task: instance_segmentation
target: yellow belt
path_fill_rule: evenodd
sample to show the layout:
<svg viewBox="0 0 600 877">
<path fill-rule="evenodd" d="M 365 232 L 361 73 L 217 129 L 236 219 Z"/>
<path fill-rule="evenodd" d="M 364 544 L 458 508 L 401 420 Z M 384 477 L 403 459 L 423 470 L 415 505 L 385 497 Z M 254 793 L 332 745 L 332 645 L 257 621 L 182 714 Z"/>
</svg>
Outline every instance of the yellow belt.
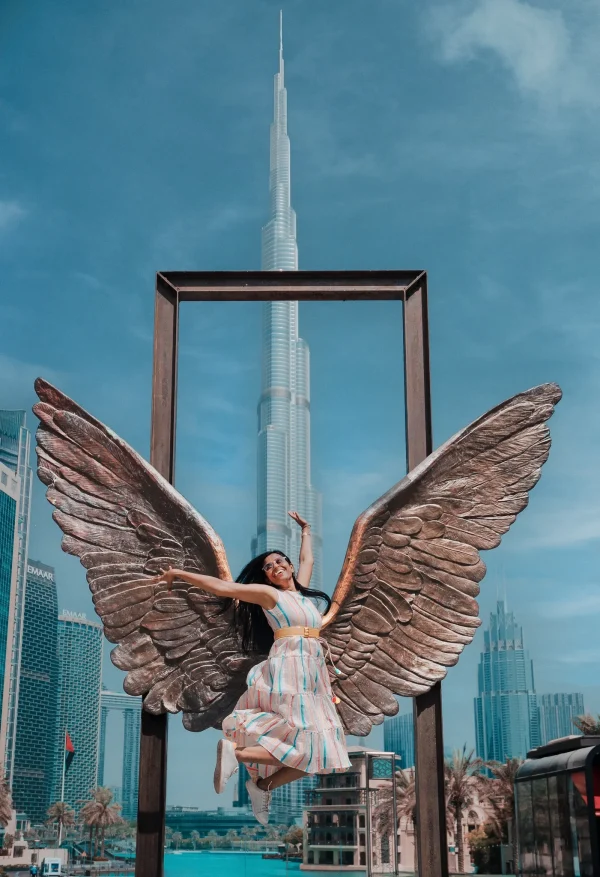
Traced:
<svg viewBox="0 0 600 877">
<path fill-rule="evenodd" d="M 320 629 L 316 628 L 298 626 L 282 627 L 274 631 L 274 638 L 278 639 L 285 636 L 298 636 L 314 638 L 320 638 Z"/>
</svg>

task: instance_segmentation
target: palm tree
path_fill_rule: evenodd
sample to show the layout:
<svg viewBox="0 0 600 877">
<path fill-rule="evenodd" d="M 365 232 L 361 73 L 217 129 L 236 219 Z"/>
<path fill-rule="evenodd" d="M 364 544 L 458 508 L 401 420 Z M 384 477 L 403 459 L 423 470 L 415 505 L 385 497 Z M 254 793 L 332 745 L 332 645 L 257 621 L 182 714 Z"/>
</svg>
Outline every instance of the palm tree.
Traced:
<svg viewBox="0 0 600 877">
<path fill-rule="evenodd" d="M 303 843 L 304 832 L 301 826 L 291 825 L 282 840 L 287 844 L 295 847 L 297 851 Z"/>
<path fill-rule="evenodd" d="M 396 771 L 395 777 L 396 795 L 396 809 L 397 823 L 394 829 L 393 820 L 393 787 L 391 781 L 380 787 L 377 791 L 377 801 L 374 811 L 374 818 L 378 833 L 383 836 L 396 836 L 402 820 L 412 826 L 413 832 L 415 870 L 417 858 L 415 826 L 416 820 L 416 789 L 414 775 L 414 771 L 400 769 Z"/>
<path fill-rule="evenodd" d="M 200 839 L 200 835 L 198 831 L 196 830 L 192 830 L 190 834 L 190 839 L 192 843 L 194 851 L 197 849 L 197 845 Z"/>
<path fill-rule="evenodd" d="M 24 832 L 24 838 L 28 841 L 30 846 L 40 841 L 40 835 L 38 830 L 34 825 Z"/>
<path fill-rule="evenodd" d="M 445 772 L 447 809 L 454 819 L 456 844 L 458 853 L 458 871 L 464 874 L 464 852 L 463 819 L 464 812 L 469 810 L 474 805 L 476 792 L 482 794 L 485 789 L 485 779 L 481 774 L 481 770 L 484 765 L 483 760 L 474 757 L 474 749 L 467 752 L 466 744 L 461 751 L 455 750 L 451 759 L 445 763 Z"/>
<path fill-rule="evenodd" d="M 393 833 L 393 787 L 391 781 L 386 781 L 384 786 L 383 782 L 377 790 L 377 796 L 373 814 L 379 835 L 388 835 Z M 401 800 L 403 800 L 410 781 L 410 776 L 408 772 L 399 769 L 396 771 L 395 778 L 398 824 L 400 820 L 400 813 L 398 807 Z"/>
<path fill-rule="evenodd" d="M 9 787 L 4 777 L 0 777 L 0 826 L 5 827 L 11 821 L 13 806 L 11 792 Z"/>
<path fill-rule="evenodd" d="M 220 838 L 217 832 L 213 829 L 214 830 L 210 830 L 206 836 L 207 838 L 210 842 L 211 848 L 214 849 L 216 841 Z"/>
<path fill-rule="evenodd" d="M 239 838 L 237 830 L 233 829 L 227 831 L 226 836 L 227 840 L 233 849 L 235 843 Z"/>
<path fill-rule="evenodd" d="M 96 850 L 99 836 L 101 843 L 101 857 L 104 858 L 105 840 L 105 833 L 108 826 L 114 825 L 123 821 L 120 815 L 121 805 L 112 803 L 112 793 L 110 789 L 103 787 L 99 787 L 90 792 L 92 799 L 83 805 L 79 815 L 84 824 L 88 826 L 90 831 L 90 854 L 93 836 L 95 835 L 94 854 Z"/>
<path fill-rule="evenodd" d="M 57 842 L 60 847 L 64 829 L 71 827 L 75 824 L 75 811 L 69 805 L 64 802 L 54 802 L 47 811 L 47 819 L 46 821 L 48 825 L 57 824 Z"/>
<path fill-rule="evenodd" d="M 600 735 L 600 714 L 595 718 L 590 714 L 584 714 L 584 715 L 573 718 L 572 721 L 575 727 L 584 735 Z"/>
<path fill-rule="evenodd" d="M 492 824 L 502 838 L 513 844 L 513 859 L 516 865 L 519 860 L 519 854 L 516 827 L 515 796 L 514 792 L 516 774 L 523 761 L 517 758 L 508 758 L 505 763 L 494 761 L 488 762 L 486 766 L 492 774 L 493 778 L 486 796 L 492 808 Z"/>
<path fill-rule="evenodd" d="M 245 843 L 248 849 L 248 842 L 254 839 L 256 835 L 256 829 L 247 825 L 243 825 L 241 829 L 241 837 Z"/>
<path fill-rule="evenodd" d="M 177 850 L 181 844 L 183 837 L 182 833 L 178 831 L 174 831 L 171 838 L 175 849 Z"/>
</svg>

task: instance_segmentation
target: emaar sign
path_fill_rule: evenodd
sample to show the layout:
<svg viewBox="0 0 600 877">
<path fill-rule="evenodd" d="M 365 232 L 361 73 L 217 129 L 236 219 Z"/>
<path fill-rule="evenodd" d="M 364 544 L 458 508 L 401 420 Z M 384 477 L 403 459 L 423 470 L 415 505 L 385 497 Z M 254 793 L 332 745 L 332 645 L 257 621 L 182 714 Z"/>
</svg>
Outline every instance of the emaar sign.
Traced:
<svg viewBox="0 0 600 877">
<path fill-rule="evenodd" d="M 27 574 L 32 574 L 39 578 L 54 582 L 54 573 L 50 571 L 41 569 L 30 564 L 28 564 L 27 569 Z"/>
</svg>

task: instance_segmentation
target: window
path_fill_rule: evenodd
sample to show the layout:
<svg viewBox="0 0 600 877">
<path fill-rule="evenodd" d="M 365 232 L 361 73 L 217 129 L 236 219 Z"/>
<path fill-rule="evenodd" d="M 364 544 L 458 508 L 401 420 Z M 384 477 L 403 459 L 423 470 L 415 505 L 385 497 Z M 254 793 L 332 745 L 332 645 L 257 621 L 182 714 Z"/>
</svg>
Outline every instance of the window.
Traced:
<svg viewBox="0 0 600 877">
<path fill-rule="evenodd" d="M 381 864 L 390 864 L 390 853 L 389 836 L 385 835 L 381 837 L 380 853 L 381 855 Z"/>
<path fill-rule="evenodd" d="M 574 875 L 573 853 L 573 841 L 569 815 L 569 806 L 567 788 L 567 777 L 565 773 L 560 775 L 548 777 L 548 791 L 551 829 L 552 837 L 552 849 L 556 874 Z"/>
<path fill-rule="evenodd" d="M 518 828 L 521 863 L 521 867 L 523 874 L 535 872 L 536 868 L 535 841 L 534 836 L 532 803 L 531 782 L 523 781 L 516 784 Z"/>
<path fill-rule="evenodd" d="M 537 851 L 537 865 L 546 874 L 553 874 L 552 843 L 548 796 L 547 777 L 537 777 L 531 782 L 532 792 L 532 802 L 534 817 L 534 824 L 535 844 Z"/>
<path fill-rule="evenodd" d="M 578 788 L 584 780 L 584 771 L 578 771 L 568 775 L 569 794 L 571 815 L 575 823 L 576 841 L 578 851 L 581 877 L 592 877 L 593 869 L 591 848 L 590 827 L 587 806 Z"/>
</svg>

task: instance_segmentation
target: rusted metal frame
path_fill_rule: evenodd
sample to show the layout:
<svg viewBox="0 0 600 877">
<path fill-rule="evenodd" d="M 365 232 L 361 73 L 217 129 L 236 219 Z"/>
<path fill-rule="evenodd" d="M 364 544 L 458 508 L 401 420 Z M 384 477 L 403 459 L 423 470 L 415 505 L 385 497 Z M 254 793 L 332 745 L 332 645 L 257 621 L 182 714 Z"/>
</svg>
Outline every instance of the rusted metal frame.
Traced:
<svg viewBox="0 0 600 877">
<path fill-rule="evenodd" d="M 403 299 L 405 289 L 423 272 L 413 270 L 403 271 L 291 272 L 164 272 L 159 276 L 177 290 L 180 301 L 208 301 L 329 300 L 394 300 Z"/>
<path fill-rule="evenodd" d="M 150 462 L 170 483 L 174 483 L 175 465 L 175 424 L 176 420 L 179 302 L 177 292 L 162 276 L 157 274 L 155 304 Z M 138 812 L 135 877 L 163 877 L 163 871 L 166 804 L 168 714 L 154 715 L 142 709 L 140 747 Z"/>
<path fill-rule="evenodd" d="M 253 272 L 163 272 L 157 275 L 155 316 L 151 454 L 151 462 L 170 482 L 174 482 L 177 374 L 178 308 L 181 301 L 220 301 L 396 299 L 404 301 L 404 336 L 407 458 L 409 470 L 432 451 L 426 276 L 424 272 Z M 420 877 L 448 877 L 444 806 L 443 753 L 441 714 L 441 689 L 439 683 L 427 694 L 415 699 L 415 738 L 417 781 L 417 839 Z M 136 877 L 163 877 L 164 836 L 166 799 L 167 716 L 153 716 L 143 710 L 140 752 L 140 779 L 136 860 Z M 370 806 L 367 802 L 367 837 L 369 833 Z"/>
<path fill-rule="evenodd" d="M 418 869 L 419 877 L 448 877 L 448 859 L 445 810 L 441 683 L 437 682 L 429 692 L 413 699 L 415 747 L 416 795 L 416 825 Z M 406 290 L 403 310 L 407 469 L 411 470 L 432 452 L 432 436 L 427 291 L 426 276 L 424 272 Z"/>
</svg>

